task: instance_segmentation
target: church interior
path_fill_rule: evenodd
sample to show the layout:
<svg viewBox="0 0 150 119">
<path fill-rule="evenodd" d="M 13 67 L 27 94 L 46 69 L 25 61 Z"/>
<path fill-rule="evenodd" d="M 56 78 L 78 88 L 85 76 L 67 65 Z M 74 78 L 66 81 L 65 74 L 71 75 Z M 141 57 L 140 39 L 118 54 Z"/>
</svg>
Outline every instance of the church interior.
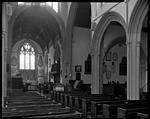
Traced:
<svg viewBox="0 0 150 119">
<path fill-rule="evenodd" d="M 148 15 L 149 11 L 148 0 L 125 0 L 122 2 L 2 2 L 2 118 L 90 118 L 131 119 L 149 119 L 148 109 L 148 88 L 148 35 L 150 30 L 148 27 L 149 20 Z"/>
</svg>

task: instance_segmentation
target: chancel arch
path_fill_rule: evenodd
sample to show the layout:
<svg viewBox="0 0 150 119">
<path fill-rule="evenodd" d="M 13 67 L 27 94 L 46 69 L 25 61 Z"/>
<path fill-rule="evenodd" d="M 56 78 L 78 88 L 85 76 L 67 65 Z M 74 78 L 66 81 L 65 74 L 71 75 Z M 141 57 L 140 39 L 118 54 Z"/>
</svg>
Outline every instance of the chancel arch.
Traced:
<svg viewBox="0 0 150 119">
<path fill-rule="evenodd" d="M 41 51 L 42 52 L 44 52 L 44 48 L 47 47 L 48 47 L 49 42 L 53 40 L 53 42 L 55 42 L 55 38 L 58 34 L 61 45 L 63 43 L 64 35 L 65 28 L 64 23 L 58 13 L 49 6 L 29 5 L 16 5 L 12 12 L 13 13 L 9 16 L 8 25 L 8 43 L 9 41 L 8 48 L 8 55 L 7 59 L 8 59 L 7 63 L 9 68 L 10 69 L 11 69 L 11 65 L 8 64 L 11 64 L 9 60 L 11 57 L 11 52 L 12 48 L 16 42 L 17 43 L 20 39 L 22 39 L 26 38 L 31 39 L 39 44 Z M 39 53 L 41 54 L 36 55 L 36 77 L 38 81 L 38 83 L 43 82 L 45 81 L 44 70 L 44 66 L 43 66 L 45 63 L 41 66 L 38 61 L 40 60 L 40 62 L 44 62 L 44 58 L 43 53 Z M 9 81 L 11 78 L 11 70 L 10 70 L 7 72 L 7 73 L 10 78 L 8 78 Z M 34 43 L 32 43 L 33 45 L 34 47 Z M 35 48 L 35 52 L 37 48 Z"/>
</svg>

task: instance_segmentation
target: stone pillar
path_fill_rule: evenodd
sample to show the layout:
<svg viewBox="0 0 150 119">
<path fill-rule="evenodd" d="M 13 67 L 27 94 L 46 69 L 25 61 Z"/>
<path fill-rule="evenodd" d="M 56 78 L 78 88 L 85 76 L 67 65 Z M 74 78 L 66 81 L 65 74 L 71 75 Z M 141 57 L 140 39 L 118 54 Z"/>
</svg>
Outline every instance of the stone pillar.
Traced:
<svg viewBox="0 0 150 119">
<path fill-rule="evenodd" d="M 92 76 L 91 81 L 92 79 L 91 86 L 91 93 L 94 94 L 95 90 L 94 89 L 95 85 L 94 81 L 95 83 L 95 75 L 94 77 L 95 72 L 94 65 L 95 62 L 94 59 L 95 61 L 94 57 L 94 53 L 92 51 L 91 55 L 92 65 Z"/>
<path fill-rule="evenodd" d="M 128 42 L 127 45 L 127 59 L 128 57 L 127 62 L 127 99 L 130 100 L 138 100 L 140 95 L 139 94 L 139 63 L 140 59 L 139 61 L 140 57 L 140 42 L 136 41 L 135 38 L 139 38 L 141 36 L 137 34 L 131 34 L 132 36 L 132 45 L 131 42 Z"/>
<path fill-rule="evenodd" d="M 91 78 L 92 82 L 91 85 L 92 83 L 91 92 L 93 94 L 99 94 L 99 90 L 100 92 L 99 88 L 100 86 L 99 85 L 99 81 L 98 74 L 99 76 L 98 71 L 99 63 L 98 65 L 99 62 L 98 61 L 99 57 L 98 54 L 94 54 L 94 53 L 93 51 L 91 55 L 92 57 L 92 80 Z"/>
<path fill-rule="evenodd" d="M 135 45 L 136 54 L 136 58 L 135 56 L 136 61 L 135 66 L 136 73 L 135 74 L 135 96 L 133 97 L 132 98 L 136 100 L 140 99 L 140 89 L 139 84 L 140 80 L 139 82 L 140 78 L 140 48 L 141 42 L 140 41 L 136 41 L 136 47 Z M 139 37 L 141 37 L 139 33 L 138 36 Z"/>
<path fill-rule="evenodd" d="M 131 99 L 131 88 L 132 90 L 131 81 L 133 81 L 129 79 L 132 79 L 130 71 L 131 73 L 132 69 L 132 65 L 129 64 L 132 64 L 131 56 L 132 58 L 131 51 L 131 42 L 127 41 L 129 42 L 126 42 L 127 46 L 127 100 Z"/>
<path fill-rule="evenodd" d="M 103 75 L 102 68 L 103 64 L 102 66 L 103 60 L 103 51 L 99 53 L 101 54 L 98 55 L 99 59 L 98 57 L 99 61 L 97 61 L 96 65 L 97 65 L 99 70 L 98 70 L 97 74 L 98 72 L 98 78 L 97 78 L 99 85 L 99 94 L 102 94 L 103 92 Z"/>
<path fill-rule="evenodd" d="M 60 82 L 62 85 L 63 81 L 62 70 L 63 62 L 62 64 L 63 60 L 62 62 L 63 58 L 62 60 L 62 53 L 60 56 Z"/>
<path fill-rule="evenodd" d="M 7 24 L 6 9 L 6 3 L 1 4 L 3 5 L 2 8 L 2 107 L 4 107 L 4 97 L 6 97 L 7 93 L 7 74 L 6 70 L 7 58 Z"/>
<path fill-rule="evenodd" d="M 2 107 L 4 107 L 4 103 L 5 91 L 5 67 L 4 60 L 5 62 L 4 58 L 5 54 L 4 49 L 4 33 L 2 33 Z M 2 15 L 2 17 L 3 17 L 3 16 Z"/>
</svg>

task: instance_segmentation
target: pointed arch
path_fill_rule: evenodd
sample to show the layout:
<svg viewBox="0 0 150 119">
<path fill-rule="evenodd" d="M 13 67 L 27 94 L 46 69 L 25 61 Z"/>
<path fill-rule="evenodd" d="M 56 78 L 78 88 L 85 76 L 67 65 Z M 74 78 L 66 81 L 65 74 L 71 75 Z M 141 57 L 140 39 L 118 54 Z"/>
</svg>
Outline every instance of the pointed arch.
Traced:
<svg viewBox="0 0 150 119">
<path fill-rule="evenodd" d="M 115 12 L 111 11 L 113 12 L 108 12 L 104 14 L 97 25 L 97 26 L 94 33 L 91 44 L 92 48 L 92 73 L 93 71 L 92 75 L 92 79 L 93 79 L 92 85 L 93 89 L 92 88 L 92 93 L 100 93 L 104 92 L 102 90 L 102 80 L 99 80 L 102 74 L 102 70 L 101 72 L 100 67 L 102 67 L 102 56 L 101 52 L 102 48 L 101 46 L 103 45 L 101 45 L 103 42 L 103 36 L 107 28 L 112 21 L 118 22 L 123 28 L 125 32 L 125 36 L 127 36 L 127 25 L 124 19 L 119 13 Z"/>
<path fill-rule="evenodd" d="M 128 67 L 127 71 L 128 75 L 127 80 L 127 99 L 133 100 L 137 100 L 140 99 L 139 83 L 140 71 L 140 52 L 141 34 L 142 28 L 144 19 L 148 13 L 148 0 L 138 0 L 131 14 L 131 15 L 128 28 L 128 40 L 127 38 L 128 44 L 128 55 L 127 53 L 128 61 Z"/>
</svg>

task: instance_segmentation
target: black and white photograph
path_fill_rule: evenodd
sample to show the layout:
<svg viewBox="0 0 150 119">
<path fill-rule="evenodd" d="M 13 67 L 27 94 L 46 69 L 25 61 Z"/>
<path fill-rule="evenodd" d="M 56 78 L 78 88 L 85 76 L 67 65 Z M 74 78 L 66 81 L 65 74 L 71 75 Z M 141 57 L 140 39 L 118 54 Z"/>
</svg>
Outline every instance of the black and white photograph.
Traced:
<svg viewBox="0 0 150 119">
<path fill-rule="evenodd" d="M 149 82 L 148 71 L 150 67 L 148 56 L 148 41 L 150 41 L 148 37 L 150 30 L 148 26 L 150 22 L 149 17 L 149 6 L 150 0 L 102 0 L 98 1 L 65 1 L 67 2 L 60 1 L 31 1 L 1 2 L 2 8 L 2 66 L 2 79 L 1 83 L 2 95 L 2 119 L 10 118 L 88 118 L 111 119 L 149 119 L 149 114 L 148 100 L 149 94 Z"/>
</svg>

